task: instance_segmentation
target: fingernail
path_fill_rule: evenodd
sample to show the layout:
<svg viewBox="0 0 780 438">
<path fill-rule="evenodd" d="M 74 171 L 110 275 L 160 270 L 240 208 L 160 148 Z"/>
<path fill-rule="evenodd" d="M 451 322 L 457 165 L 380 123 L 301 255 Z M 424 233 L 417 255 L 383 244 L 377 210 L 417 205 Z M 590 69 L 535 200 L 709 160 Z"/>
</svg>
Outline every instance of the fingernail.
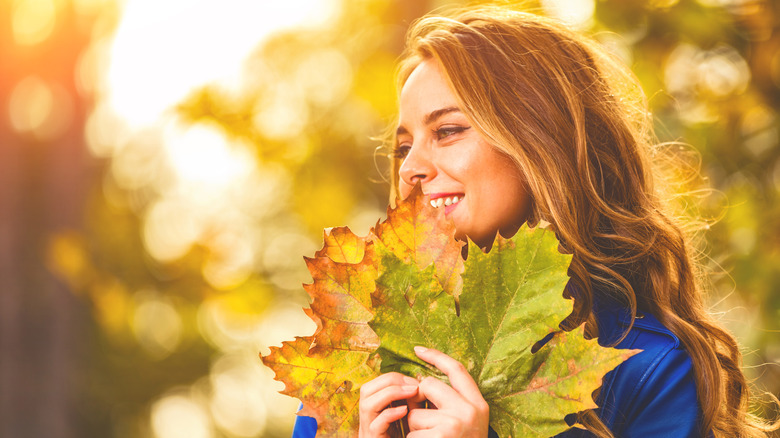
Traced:
<svg viewBox="0 0 780 438">
<path fill-rule="evenodd" d="M 427 351 L 427 348 L 420 346 L 415 346 L 414 349 L 415 353 L 418 354 L 425 353 L 423 352 Z"/>
<path fill-rule="evenodd" d="M 402 386 L 402 389 L 405 391 L 410 391 L 417 390 L 417 385 L 410 385 L 408 386 Z"/>
<path fill-rule="evenodd" d="M 403 378 L 404 383 L 411 385 L 415 385 L 419 384 L 419 381 L 411 377 L 405 376 Z"/>
</svg>

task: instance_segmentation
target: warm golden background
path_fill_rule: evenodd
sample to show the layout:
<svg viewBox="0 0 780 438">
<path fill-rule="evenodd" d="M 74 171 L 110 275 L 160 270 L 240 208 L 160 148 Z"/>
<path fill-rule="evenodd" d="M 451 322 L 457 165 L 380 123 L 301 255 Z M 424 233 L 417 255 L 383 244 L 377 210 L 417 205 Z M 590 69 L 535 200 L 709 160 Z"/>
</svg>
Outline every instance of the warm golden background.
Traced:
<svg viewBox="0 0 780 438">
<path fill-rule="evenodd" d="M 275 393 L 282 387 L 260 363 L 257 352 L 315 328 L 300 309 L 308 302 L 300 283 L 310 281 L 301 257 L 318 249 L 323 227 L 350 225 L 361 236 L 383 213 L 386 203 L 385 158 L 375 154 L 376 136 L 395 111 L 392 72 L 408 23 L 433 8 L 456 2 L 401 0 L 0 0 L 0 437 L 106 437 L 129 438 L 288 437 L 298 402 Z M 529 5 L 593 34 L 634 68 L 649 95 L 662 140 L 684 140 L 700 152 L 702 174 L 715 192 L 698 195 L 706 218 L 717 219 L 706 234 L 709 256 L 703 260 L 712 272 L 712 307 L 743 344 L 748 373 L 758 387 L 780 394 L 780 86 L 780 4 L 767 0 L 544 0 Z"/>
</svg>

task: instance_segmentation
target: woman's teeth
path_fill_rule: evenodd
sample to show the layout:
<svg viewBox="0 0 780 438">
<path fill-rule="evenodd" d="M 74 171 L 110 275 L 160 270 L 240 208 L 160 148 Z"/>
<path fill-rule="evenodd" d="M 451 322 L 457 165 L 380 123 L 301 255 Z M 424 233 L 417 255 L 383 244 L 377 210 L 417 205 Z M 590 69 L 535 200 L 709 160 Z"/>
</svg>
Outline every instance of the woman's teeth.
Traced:
<svg viewBox="0 0 780 438">
<path fill-rule="evenodd" d="M 431 205 L 436 208 L 443 206 L 449 206 L 458 203 L 463 197 L 454 196 L 453 197 L 439 198 L 430 201 Z"/>
</svg>

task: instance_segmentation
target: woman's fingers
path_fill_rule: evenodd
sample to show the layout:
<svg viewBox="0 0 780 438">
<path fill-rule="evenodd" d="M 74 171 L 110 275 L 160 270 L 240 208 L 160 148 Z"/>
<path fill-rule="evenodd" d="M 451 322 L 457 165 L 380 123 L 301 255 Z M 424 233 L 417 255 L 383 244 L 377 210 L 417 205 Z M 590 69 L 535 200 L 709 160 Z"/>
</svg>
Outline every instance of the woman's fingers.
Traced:
<svg viewBox="0 0 780 438">
<path fill-rule="evenodd" d="M 393 402 L 405 400 L 417 395 L 418 387 L 418 380 L 397 373 L 390 373 L 381 375 L 361 386 L 360 392 L 359 411 L 360 424 L 359 435 L 362 438 L 375 437 L 388 438 L 388 429 L 392 423 L 404 417 L 408 413 L 408 408 L 405 403 L 399 406 L 392 406 Z"/>
<path fill-rule="evenodd" d="M 427 400 L 438 409 L 442 409 L 457 404 L 465 403 L 465 399 L 452 387 L 441 381 L 432 377 L 427 377 L 420 382 L 416 395 L 412 400 L 416 401 L 420 399 Z"/>
<path fill-rule="evenodd" d="M 418 389 L 415 393 L 411 398 L 407 398 L 406 402 L 410 410 L 422 408 L 426 408 L 428 407 L 425 403 L 425 397 L 419 394 L 419 386 Z"/>
<path fill-rule="evenodd" d="M 407 412 L 407 405 L 401 405 L 401 406 L 386 408 L 369 423 L 368 431 L 371 436 L 378 436 L 385 435 L 392 423 L 399 420 L 405 416 Z"/>
<path fill-rule="evenodd" d="M 365 398 L 386 387 L 392 385 L 404 386 L 405 385 L 417 385 L 418 381 L 416 379 L 394 372 L 381 375 L 362 385 L 360 389 L 360 394 L 361 398 Z"/>
<path fill-rule="evenodd" d="M 488 425 L 487 417 L 478 415 L 475 409 L 462 405 L 457 408 L 453 408 L 445 410 L 418 409 L 409 411 L 407 415 L 407 421 L 410 432 L 425 432 L 434 434 L 428 436 L 461 437 L 487 437 Z"/>
<path fill-rule="evenodd" d="M 387 373 L 375 378 L 361 386 L 360 391 L 360 407 L 361 411 L 368 411 L 377 414 L 394 401 L 415 397 L 417 394 L 417 386 L 419 382 L 417 380 L 399 373 Z"/>
<path fill-rule="evenodd" d="M 418 357 L 434 366 L 447 375 L 453 388 L 460 394 L 467 399 L 474 400 L 481 400 L 482 396 L 477 385 L 466 369 L 460 362 L 441 352 L 434 349 L 417 346 L 413 348 Z"/>
<path fill-rule="evenodd" d="M 360 406 L 360 410 L 371 412 L 377 414 L 381 412 L 394 401 L 409 399 L 417 395 L 418 389 L 418 385 L 406 385 L 402 386 L 392 385 L 383 388 L 366 397 L 361 397 Z"/>
<path fill-rule="evenodd" d="M 411 430 L 424 432 L 428 429 L 433 429 L 434 435 L 452 437 L 483 437 L 487 435 L 489 418 L 489 408 L 472 377 L 461 363 L 438 350 L 415 347 L 415 351 L 418 357 L 434 366 L 447 375 L 450 381 L 450 386 L 435 378 L 429 377 L 421 381 L 418 388 L 416 399 L 423 398 L 433 403 L 439 409 L 433 410 L 418 409 L 410 411 L 408 421 Z M 415 436 L 411 434 L 406 438 Z"/>
<path fill-rule="evenodd" d="M 415 347 L 415 351 L 418 357 L 437 368 L 449 377 L 451 386 L 437 379 L 429 377 L 420 382 L 412 378 L 396 373 L 384 374 L 363 385 L 360 391 L 360 437 L 387 438 L 389 429 L 394 422 L 406 418 L 412 438 L 421 432 L 429 433 L 435 432 L 440 436 L 457 437 L 486 436 L 488 428 L 488 408 L 475 382 L 462 364 L 438 350 Z M 391 406 L 395 401 L 406 401 L 402 406 Z M 425 409 L 429 403 L 434 405 L 436 409 Z"/>
<path fill-rule="evenodd" d="M 441 414 L 438 410 L 426 409 L 411 409 L 408 414 L 407 421 L 411 431 L 433 428 L 441 423 Z"/>
</svg>

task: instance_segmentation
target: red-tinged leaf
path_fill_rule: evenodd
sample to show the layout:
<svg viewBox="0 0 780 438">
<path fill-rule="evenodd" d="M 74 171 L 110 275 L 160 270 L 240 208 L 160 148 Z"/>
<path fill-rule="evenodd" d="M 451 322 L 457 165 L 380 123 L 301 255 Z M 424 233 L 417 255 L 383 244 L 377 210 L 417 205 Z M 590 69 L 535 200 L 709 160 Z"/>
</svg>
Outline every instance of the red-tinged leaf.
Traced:
<svg viewBox="0 0 780 438">
<path fill-rule="evenodd" d="M 323 248 L 315 253 L 315 257 L 327 257 L 334 261 L 342 263 L 350 263 L 354 264 L 359 263 L 363 260 L 367 239 L 356 235 L 347 227 L 336 227 L 324 230 L 323 235 Z"/>
<path fill-rule="evenodd" d="M 379 341 L 372 329 L 367 324 L 373 316 L 371 295 L 375 288 L 376 271 L 372 247 L 370 243 L 363 250 L 363 259 L 358 263 L 339 263 L 328 257 L 304 258 L 314 280 L 312 284 L 304 285 L 304 289 L 308 292 L 312 299 L 309 315 L 318 325 L 314 343 L 319 347 L 328 347 L 338 349 L 373 351 L 377 348 Z"/>
<path fill-rule="evenodd" d="M 430 203 L 430 198 L 423 194 L 421 187 L 418 183 L 406 199 L 398 200 L 395 209 L 388 208 L 387 220 L 377 224 L 372 231 L 375 241 L 404 261 L 425 268 L 433 263 L 436 273 L 436 277 L 443 289 L 457 300 L 462 288 L 461 273 L 463 269 L 462 249 L 463 243 L 454 239 L 455 231 L 454 222 L 445 219 L 444 208 L 434 208 Z"/>
<path fill-rule="evenodd" d="M 298 414 L 315 418 L 318 423 L 318 436 L 356 437 L 359 424 L 358 412 L 359 390 L 361 385 L 379 375 L 371 353 L 318 347 L 310 347 L 314 337 L 297 337 L 294 342 L 283 342 L 282 348 L 272 347 L 270 355 L 262 357 L 263 363 L 275 371 L 275 379 L 285 383 L 285 389 L 281 392 L 301 400 L 304 406 Z"/>
<path fill-rule="evenodd" d="M 379 375 L 375 353 L 379 340 L 367 323 L 373 316 L 371 294 L 375 288 L 376 268 L 372 243 L 365 238 L 359 238 L 346 228 L 336 228 L 324 234 L 324 245 L 314 258 L 304 258 L 314 282 L 303 286 L 312 298 L 310 308 L 303 311 L 318 324 L 314 336 L 298 338 L 293 342 L 285 342 L 282 348 L 272 348 L 272 354 L 263 358 L 263 362 L 275 371 L 277 380 L 284 382 L 286 387 L 284 393 L 302 400 L 303 407 L 299 414 L 314 417 L 318 423 L 318 434 L 322 436 L 357 437 L 359 389 L 362 384 Z"/>
</svg>

